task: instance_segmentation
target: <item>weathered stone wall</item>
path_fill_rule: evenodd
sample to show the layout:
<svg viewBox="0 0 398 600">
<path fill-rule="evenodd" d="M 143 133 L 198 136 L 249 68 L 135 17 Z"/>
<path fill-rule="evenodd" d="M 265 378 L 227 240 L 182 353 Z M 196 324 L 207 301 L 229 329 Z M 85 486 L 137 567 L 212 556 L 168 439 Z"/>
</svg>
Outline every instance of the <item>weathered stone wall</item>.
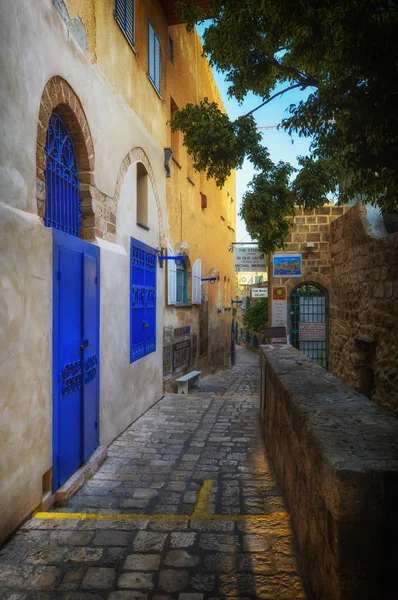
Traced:
<svg viewBox="0 0 398 600">
<path fill-rule="evenodd" d="M 330 313 L 331 330 L 330 347 L 330 370 L 348 384 L 360 390 L 373 400 L 398 416 L 398 337 L 397 333 L 398 315 L 398 233 L 377 238 L 371 236 L 369 224 L 366 219 L 366 209 L 358 203 L 346 214 L 330 225 L 331 282 L 332 290 Z"/>
<path fill-rule="evenodd" d="M 287 501 L 297 542 L 303 557 L 305 569 L 315 598 L 319 600 L 378 600 L 392 598 L 390 591 L 398 565 L 398 539 L 395 513 L 398 490 L 398 422 L 383 409 L 353 390 L 289 345 L 262 347 L 261 410 L 268 450 L 274 471 Z"/>
<path fill-rule="evenodd" d="M 273 277 L 273 264 L 272 255 L 269 259 L 268 273 L 269 289 L 268 297 L 269 321 L 272 325 L 272 286 L 287 286 L 287 294 L 288 304 L 292 290 L 298 285 L 305 282 L 312 282 L 320 285 L 331 295 L 331 280 L 332 258 L 330 252 L 330 227 L 332 223 L 346 212 L 351 207 L 347 206 L 326 205 L 317 209 L 309 210 L 297 208 L 290 232 L 286 238 L 286 248 L 281 252 L 289 254 L 298 253 L 302 254 L 302 277 L 279 278 Z M 290 323 L 288 317 L 287 328 L 289 334 Z M 311 248 L 307 248 L 307 243 L 314 244 Z"/>
</svg>

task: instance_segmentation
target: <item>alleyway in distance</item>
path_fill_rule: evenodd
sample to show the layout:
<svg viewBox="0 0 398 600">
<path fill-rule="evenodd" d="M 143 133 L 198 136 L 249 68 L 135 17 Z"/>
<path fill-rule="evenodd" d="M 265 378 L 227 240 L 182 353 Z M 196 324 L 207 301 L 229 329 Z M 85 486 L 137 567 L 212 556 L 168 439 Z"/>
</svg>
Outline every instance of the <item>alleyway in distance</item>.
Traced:
<svg viewBox="0 0 398 600">
<path fill-rule="evenodd" d="M 189 396 L 167 395 L 132 425 L 109 447 L 108 457 L 99 470 L 72 499 L 66 507 L 59 507 L 48 513 L 40 513 L 26 523 L 0 552 L 0 599 L 5 600 L 47 600 L 59 598 L 66 600 L 195 600 L 226 598 L 293 600 L 306 598 L 295 554 L 288 513 L 270 472 L 258 416 L 258 356 L 245 349 L 237 347 L 237 364 L 234 368 L 203 379 L 199 388 L 193 388 Z"/>
</svg>

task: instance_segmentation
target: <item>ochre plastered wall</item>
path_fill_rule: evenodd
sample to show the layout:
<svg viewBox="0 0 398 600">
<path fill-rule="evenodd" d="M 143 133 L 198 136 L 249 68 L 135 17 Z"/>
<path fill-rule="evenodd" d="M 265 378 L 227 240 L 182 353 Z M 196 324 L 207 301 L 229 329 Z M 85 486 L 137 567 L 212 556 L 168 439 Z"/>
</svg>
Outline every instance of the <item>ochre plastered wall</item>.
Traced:
<svg viewBox="0 0 398 600">
<path fill-rule="evenodd" d="M 330 248 L 332 264 L 331 283 L 333 292 L 330 313 L 332 332 L 330 348 L 330 371 L 351 386 L 360 389 L 361 385 L 360 368 L 364 367 L 373 371 L 373 391 L 371 396 L 373 400 L 394 414 L 398 417 L 398 349 L 397 334 L 398 312 L 398 233 L 376 238 L 372 236 L 366 222 L 366 208 L 358 203 L 346 214 L 331 224 L 330 231 Z M 369 350 L 369 356 L 362 355 L 361 347 Z"/>
<path fill-rule="evenodd" d="M 233 254 L 227 250 L 235 239 L 236 209 L 236 191 L 234 172 L 221 190 L 212 179 L 208 180 L 205 173 L 193 171 L 192 158 L 188 156 L 181 133 L 173 135 L 169 126 L 167 144 L 172 148 L 174 154 L 170 162 L 171 176 L 167 180 L 167 210 L 169 227 L 168 235 L 171 246 L 182 239 L 190 245 L 189 259 L 192 266 L 197 259 L 202 259 L 202 277 L 209 277 L 209 270 L 215 267 L 219 269 L 219 283 L 212 285 L 208 282 L 202 282 L 202 299 L 208 302 L 208 353 L 202 357 L 198 356 L 198 367 L 205 371 L 227 366 L 231 347 L 232 298 L 235 298 L 235 278 Z M 167 59 L 167 94 L 165 98 L 168 109 L 167 119 L 171 118 L 171 105 L 183 108 L 188 102 L 195 103 L 206 97 L 222 106 L 222 101 L 207 61 L 203 58 L 200 39 L 196 32 L 188 35 L 184 25 L 169 27 L 169 34 L 173 41 L 174 60 Z M 171 337 L 174 329 L 189 324 L 192 333 L 198 335 L 198 346 L 200 345 L 199 326 L 199 305 L 188 308 L 165 307 L 165 328 Z M 222 312 L 217 312 L 217 287 L 219 287 L 219 306 Z M 206 196 L 207 208 L 202 208 L 202 196 Z"/>
</svg>

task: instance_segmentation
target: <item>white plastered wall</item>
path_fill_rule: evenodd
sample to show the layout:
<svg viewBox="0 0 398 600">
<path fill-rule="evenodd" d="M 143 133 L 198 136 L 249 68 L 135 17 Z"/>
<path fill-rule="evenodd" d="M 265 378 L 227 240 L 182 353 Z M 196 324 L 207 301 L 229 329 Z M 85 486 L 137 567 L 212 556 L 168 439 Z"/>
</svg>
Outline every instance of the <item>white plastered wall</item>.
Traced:
<svg viewBox="0 0 398 600">
<path fill-rule="evenodd" d="M 134 112 L 108 83 L 99 69 L 91 64 L 69 34 L 50 0 L 35 2 L 0 0 L 0 20 L 2 24 L 0 43 L 0 140 L 0 335 L 0 541 L 40 504 L 42 493 L 42 476 L 52 465 L 52 394 L 51 383 L 52 361 L 52 236 L 37 217 L 36 192 L 36 147 L 37 121 L 41 96 L 47 81 L 56 74 L 63 77 L 75 91 L 81 102 L 91 131 L 95 154 L 95 186 L 112 198 L 122 160 L 132 148 L 139 147 L 145 151 L 152 169 L 158 192 L 161 215 L 165 215 L 165 175 L 163 163 L 163 148 L 145 130 Z M 101 444 L 107 444 L 134 419 L 160 397 L 162 388 L 162 344 L 163 270 L 158 271 L 157 351 L 138 363 L 129 365 L 129 262 L 127 237 L 132 235 L 151 245 L 158 246 L 160 225 L 157 211 L 153 211 L 154 199 L 150 193 L 151 231 L 138 232 L 133 215 L 122 193 L 119 204 L 124 213 L 123 228 L 115 245 L 100 241 L 101 251 Z"/>
</svg>

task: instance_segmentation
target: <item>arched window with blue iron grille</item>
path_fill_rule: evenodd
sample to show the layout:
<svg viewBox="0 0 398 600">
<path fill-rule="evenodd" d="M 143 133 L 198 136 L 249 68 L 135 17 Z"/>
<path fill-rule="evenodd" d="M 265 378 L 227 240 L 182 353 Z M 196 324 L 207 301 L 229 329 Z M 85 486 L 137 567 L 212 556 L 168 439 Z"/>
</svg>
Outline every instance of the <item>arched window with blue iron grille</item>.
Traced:
<svg viewBox="0 0 398 600">
<path fill-rule="evenodd" d="M 81 225 L 80 220 L 81 212 L 78 191 L 79 186 L 77 161 L 72 139 L 65 124 L 59 116 L 53 113 L 50 119 L 48 127 L 45 147 L 46 163 L 45 177 L 46 189 L 46 202 L 44 220 L 45 225 L 65 232 L 78 237 Z"/>
</svg>

